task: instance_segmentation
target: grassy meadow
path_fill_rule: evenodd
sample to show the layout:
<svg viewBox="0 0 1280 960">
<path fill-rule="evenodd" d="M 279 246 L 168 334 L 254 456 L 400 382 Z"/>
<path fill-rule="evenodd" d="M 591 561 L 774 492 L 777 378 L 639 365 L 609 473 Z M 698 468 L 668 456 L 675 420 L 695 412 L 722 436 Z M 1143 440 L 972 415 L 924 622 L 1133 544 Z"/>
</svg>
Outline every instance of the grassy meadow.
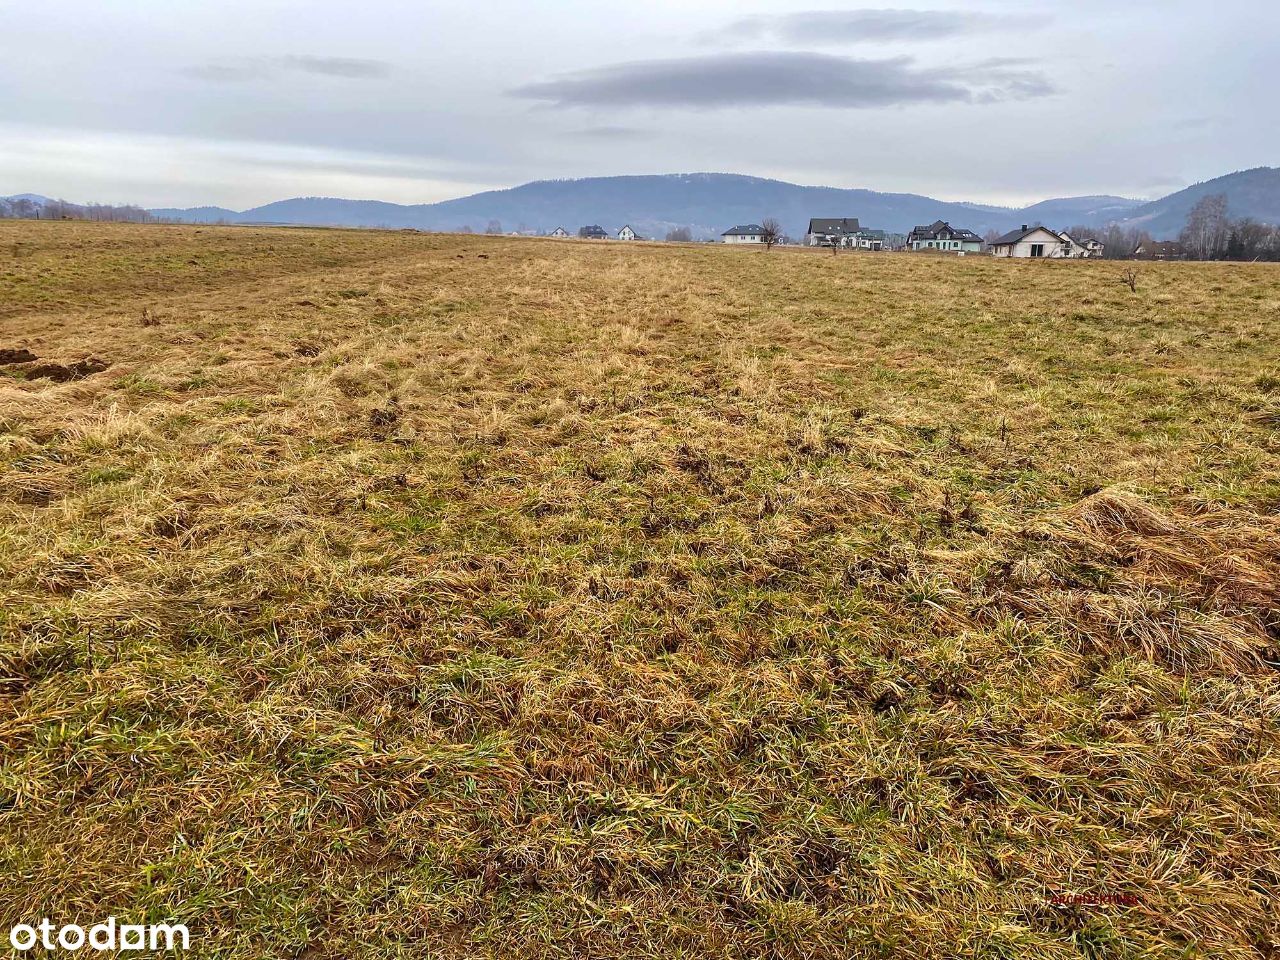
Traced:
<svg viewBox="0 0 1280 960">
<path fill-rule="evenodd" d="M 1049 262 L 370 232 L 0 221 L 0 929 L 19 922 L 176 921 L 190 925 L 194 956 L 227 958 L 728 957 L 1246 958 L 1280 954 L 1280 270 L 1275 265 L 1142 263 L 1134 293 L 1111 262 Z"/>
</svg>

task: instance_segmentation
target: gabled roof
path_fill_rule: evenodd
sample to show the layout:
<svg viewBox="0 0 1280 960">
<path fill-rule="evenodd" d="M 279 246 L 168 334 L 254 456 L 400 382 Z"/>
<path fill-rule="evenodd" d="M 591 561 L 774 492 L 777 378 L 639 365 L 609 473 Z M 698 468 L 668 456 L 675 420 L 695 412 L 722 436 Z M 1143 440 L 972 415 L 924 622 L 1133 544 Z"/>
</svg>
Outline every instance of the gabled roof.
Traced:
<svg viewBox="0 0 1280 960">
<path fill-rule="evenodd" d="M 1009 245 L 1017 243 L 1029 235 L 1042 230 L 1064 242 L 1067 237 L 1043 226 L 1035 226 L 1033 227 L 1025 227 L 1010 232 L 993 241 L 991 246 Z"/>
<path fill-rule="evenodd" d="M 1147 253 L 1163 255 L 1184 255 L 1187 251 L 1180 241 L 1153 241 L 1137 244 L 1135 252 L 1141 251 Z"/>
<path fill-rule="evenodd" d="M 579 235 L 584 236 L 588 235 L 607 236 L 606 232 L 598 225 L 587 225 L 579 228 Z"/>
<path fill-rule="evenodd" d="M 814 218 L 809 221 L 808 234 L 851 234 L 859 232 L 860 228 L 858 218 Z"/>
<path fill-rule="evenodd" d="M 763 227 L 757 224 L 749 224 L 736 226 L 720 234 L 724 236 L 760 235 L 764 232 Z"/>
<path fill-rule="evenodd" d="M 981 242 L 982 238 L 972 231 L 964 228 L 954 228 L 947 221 L 938 220 L 930 225 L 913 227 L 907 239 L 937 239 L 944 234 L 948 234 L 951 239 L 974 242 Z"/>
</svg>

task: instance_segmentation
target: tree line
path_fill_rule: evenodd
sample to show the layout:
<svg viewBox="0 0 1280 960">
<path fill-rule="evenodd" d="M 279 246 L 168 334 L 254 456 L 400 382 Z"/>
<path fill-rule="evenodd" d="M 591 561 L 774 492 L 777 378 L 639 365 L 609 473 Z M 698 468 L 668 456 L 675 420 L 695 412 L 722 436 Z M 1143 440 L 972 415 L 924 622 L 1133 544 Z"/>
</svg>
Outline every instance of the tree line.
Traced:
<svg viewBox="0 0 1280 960">
<path fill-rule="evenodd" d="M 1198 260 L 1263 261 L 1280 261 L 1280 226 L 1263 223 L 1248 217 L 1233 219 L 1229 216 L 1227 195 L 1219 193 L 1202 197 L 1190 211 L 1177 239 L 1187 259 Z M 1138 245 L 1148 245 L 1152 239 L 1149 233 L 1139 228 L 1129 229 L 1113 224 L 1100 229 L 1080 226 L 1070 228 L 1067 232 L 1074 238 L 1094 237 L 1105 244 L 1104 259 L 1129 259 Z"/>
<path fill-rule="evenodd" d="M 1212 194 L 1200 199 L 1189 213 L 1185 226 L 1178 237 L 1189 258 L 1201 260 L 1280 261 L 1280 226 L 1263 223 L 1248 217 L 1232 220 L 1228 213 L 1228 197 L 1224 194 Z"/>
<path fill-rule="evenodd" d="M 87 220 L 113 222 L 152 222 L 157 219 L 147 211 L 134 205 L 76 204 L 61 200 L 35 201 L 28 198 L 0 198 L 0 219 L 22 219 Z"/>
</svg>

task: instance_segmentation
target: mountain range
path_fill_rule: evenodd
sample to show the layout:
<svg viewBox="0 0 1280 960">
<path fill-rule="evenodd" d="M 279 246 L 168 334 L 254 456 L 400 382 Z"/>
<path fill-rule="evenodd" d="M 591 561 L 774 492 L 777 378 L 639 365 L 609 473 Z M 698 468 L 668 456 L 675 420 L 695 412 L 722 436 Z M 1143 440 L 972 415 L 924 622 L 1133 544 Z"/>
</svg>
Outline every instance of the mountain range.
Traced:
<svg viewBox="0 0 1280 960">
<path fill-rule="evenodd" d="M 1061 229 L 1076 225 L 1102 227 L 1111 223 L 1144 229 L 1160 240 L 1178 235 L 1194 202 L 1207 194 L 1226 193 L 1230 215 L 1280 224 L 1280 169 L 1262 167 L 1224 175 L 1150 202 L 1107 195 L 1051 199 L 1020 208 L 938 200 L 914 194 L 802 185 L 736 174 L 708 173 L 607 177 L 539 181 L 435 203 L 408 205 L 380 201 L 311 197 L 294 198 L 239 211 L 219 207 L 161 208 L 149 211 L 157 217 L 188 222 L 270 223 L 453 230 L 465 227 L 482 231 L 494 220 L 506 231 L 548 232 L 561 225 L 573 234 L 583 224 L 598 224 L 611 232 L 628 223 L 642 235 L 660 237 L 674 227 L 688 227 L 696 238 L 715 238 L 728 227 L 773 216 L 791 236 L 803 236 L 810 216 L 857 216 L 863 225 L 903 234 L 915 225 L 940 219 L 982 233 L 1008 230 L 1025 223 L 1041 223 Z"/>
</svg>

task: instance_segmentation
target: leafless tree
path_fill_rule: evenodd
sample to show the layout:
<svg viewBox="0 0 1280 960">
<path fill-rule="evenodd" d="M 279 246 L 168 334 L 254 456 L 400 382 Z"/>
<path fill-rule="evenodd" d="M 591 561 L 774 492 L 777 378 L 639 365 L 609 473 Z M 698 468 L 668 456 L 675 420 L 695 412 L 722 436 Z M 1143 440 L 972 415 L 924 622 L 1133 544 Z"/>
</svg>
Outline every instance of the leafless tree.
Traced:
<svg viewBox="0 0 1280 960">
<path fill-rule="evenodd" d="M 1203 260 L 1217 259 L 1225 254 L 1231 225 L 1227 217 L 1227 198 L 1225 194 L 1213 194 L 1201 198 L 1188 214 L 1186 224 L 1178 238 L 1193 258 Z"/>
<path fill-rule="evenodd" d="M 1138 275 L 1138 271 L 1134 268 L 1129 268 L 1121 275 L 1120 280 L 1122 284 L 1127 285 L 1132 292 L 1136 293 L 1136 287 Z"/>
<path fill-rule="evenodd" d="M 683 226 L 669 230 L 666 234 L 665 241 L 672 242 L 692 242 L 692 233 L 689 227 Z"/>
<path fill-rule="evenodd" d="M 500 235 L 502 232 L 502 225 L 500 221 L 496 219 L 492 219 L 488 223 L 486 227 L 485 233 L 492 235 Z"/>
<path fill-rule="evenodd" d="M 780 241 L 782 234 L 782 229 L 780 224 L 775 218 L 767 217 L 761 223 L 761 241 L 764 245 L 766 250 L 769 250 Z"/>
</svg>

